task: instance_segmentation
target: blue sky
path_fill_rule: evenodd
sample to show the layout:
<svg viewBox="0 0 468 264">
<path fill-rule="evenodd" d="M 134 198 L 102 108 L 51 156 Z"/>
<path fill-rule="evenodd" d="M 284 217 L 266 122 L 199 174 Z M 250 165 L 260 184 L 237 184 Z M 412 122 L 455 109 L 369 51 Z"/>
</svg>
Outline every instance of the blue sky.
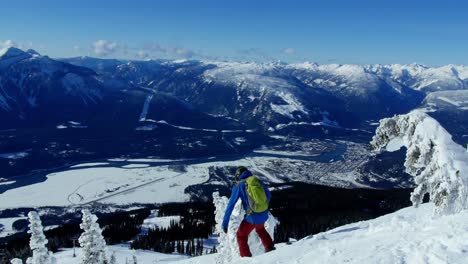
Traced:
<svg viewBox="0 0 468 264">
<path fill-rule="evenodd" d="M 420 63 L 429 65 L 456 64 L 468 64 L 468 1 L 445 0 L 436 2 L 415 0 L 367 1 L 363 0 L 289 1 L 271 1 L 176 0 L 90 1 L 14 0 L 1 2 L 0 17 L 0 45 L 6 46 L 13 45 L 23 48 L 32 48 L 51 57 L 68 57 L 82 55 L 109 58 L 180 58 L 254 60 L 264 61 L 281 60 L 289 62 L 302 61 L 312 61 L 322 63 Z"/>
</svg>

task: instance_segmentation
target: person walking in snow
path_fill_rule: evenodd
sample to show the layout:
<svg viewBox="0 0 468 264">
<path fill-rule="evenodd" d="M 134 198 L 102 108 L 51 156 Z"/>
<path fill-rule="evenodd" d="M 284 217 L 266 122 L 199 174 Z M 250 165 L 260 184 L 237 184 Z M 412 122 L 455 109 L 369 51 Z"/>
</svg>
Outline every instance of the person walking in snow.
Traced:
<svg viewBox="0 0 468 264">
<path fill-rule="evenodd" d="M 229 220 L 235 205 L 240 197 L 243 207 L 246 212 L 244 219 L 241 223 L 236 234 L 241 257 L 251 257 L 252 255 L 248 243 L 248 235 L 255 229 L 261 240 L 266 253 L 275 249 L 273 241 L 271 237 L 266 230 L 264 224 L 269 217 L 268 206 L 271 196 L 270 192 L 259 179 L 255 176 L 245 167 L 240 167 L 236 170 L 235 175 L 236 185 L 233 187 L 230 199 L 224 215 L 222 226 L 225 233 L 228 231 Z"/>
</svg>

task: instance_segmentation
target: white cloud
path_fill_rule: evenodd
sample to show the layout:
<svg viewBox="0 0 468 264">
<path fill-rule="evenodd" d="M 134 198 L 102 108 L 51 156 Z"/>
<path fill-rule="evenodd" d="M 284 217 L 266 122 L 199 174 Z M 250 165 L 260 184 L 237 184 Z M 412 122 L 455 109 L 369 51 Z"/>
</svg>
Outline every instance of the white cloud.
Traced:
<svg viewBox="0 0 468 264">
<path fill-rule="evenodd" d="M 92 48 L 94 53 L 99 56 L 106 56 L 116 52 L 119 46 L 118 45 L 116 42 L 113 42 L 105 40 L 98 40 L 92 44 Z"/>
<path fill-rule="evenodd" d="M 269 54 L 269 52 L 261 48 L 244 48 L 246 49 L 242 49 L 236 50 L 236 53 L 240 55 L 239 57 L 235 57 L 235 59 L 244 60 L 265 61 L 272 61 L 277 60 Z"/>
<path fill-rule="evenodd" d="M 151 44 L 145 45 L 144 50 L 151 52 L 155 52 L 164 54 L 166 55 L 179 57 L 186 58 L 191 58 L 195 56 L 200 55 L 199 54 L 192 50 L 184 48 L 178 47 L 163 46 L 157 43 L 153 43 Z"/>
<path fill-rule="evenodd" d="M 177 58 L 181 59 L 200 58 L 211 58 L 209 55 L 183 47 L 162 45 L 156 42 L 150 42 L 140 46 L 128 46 L 123 43 L 118 43 L 107 40 L 97 40 L 91 44 L 91 52 L 97 56 L 106 57 L 119 56 L 123 58 L 136 59 L 144 60 L 154 58 Z M 75 52 L 79 52 L 83 51 L 83 48 L 76 44 L 73 48 Z"/>
<path fill-rule="evenodd" d="M 243 49 L 237 50 L 237 53 L 242 54 L 240 55 L 253 56 L 264 57 L 268 57 L 268 55 L 266 51 L 262 49 L 258 48 L 246 48 L 248 49 Z"/>
<path fill-rule="evenodd" d="M 294 48 L 285 48 L 284 50 L 283 48 L 283 53 L 287 54 L 288 55 L 293 55 L 297 52 L 296 51 Z"/>
<path fill-rule="evenodd" d="M 19 43 L 10 39 L 2 41 L 0 41 L 0 48 L 6 48 L 15 47 L 24 50 L 32 49 L 33 45 L 32 42 L 23 43 Z"/>
<path fill-rule="evenodd" d="M 141 50 L 137 52 L 137 57 L 144 60 L 144 59 L 148 59 L 150 57 L 148 53 L 142 50 Z"/>
<path fill-rule="evenodd" d="M 7 48 L 17 46 L 17 45 L 14 41 L 9 39 L 10 40 L 6 40 L 2 42 L 0 42 L 0 46 L 3 48 Z"/>
</svg>

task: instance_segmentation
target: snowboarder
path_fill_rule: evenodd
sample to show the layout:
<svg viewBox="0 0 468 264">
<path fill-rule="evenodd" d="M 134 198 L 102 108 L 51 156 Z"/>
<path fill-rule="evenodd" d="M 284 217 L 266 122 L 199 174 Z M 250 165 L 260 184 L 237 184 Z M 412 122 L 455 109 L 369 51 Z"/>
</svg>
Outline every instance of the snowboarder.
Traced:
<svg viewBox="0 0 468 264">
<path fill-rule="evenodd" d="M 246 212 L 244 219 L 241 223 L 236 234 L 241 257 L 251 257 L 252 255 L 248 243 L 248 235 L 255 229 L 261 240 L 266 253 L 275 249 L 273 241 L 271 237 L 266 230 L 264 224 L 269 217 L 268 206 L 271 196 L 270 192 L 258 178 L 251 173 L 246 167 L 239 167 L 236 171 L 235 175 L 236 183 L 232 190 L 231 196 L 227 207 L 225 213 L 222 226 L 225 233 L 227 233 L 230 217 L 238 199 L 241 198 L 243 207 Z"/>
</svg>

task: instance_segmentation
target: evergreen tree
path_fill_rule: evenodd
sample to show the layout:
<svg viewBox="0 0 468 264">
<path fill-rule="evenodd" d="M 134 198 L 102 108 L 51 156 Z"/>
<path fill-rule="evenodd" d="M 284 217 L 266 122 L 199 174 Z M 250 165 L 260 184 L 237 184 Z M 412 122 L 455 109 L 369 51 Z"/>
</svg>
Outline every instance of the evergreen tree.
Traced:
<svg viewBox="0 0 468 264">
<path fill-rule="evenodd" d="M 115 256 L 115 252 L 113 252 L 111 256 L 110 261 L 109 263 L 112 264 L 117 264 L 116 257 Z"/>
<path fill-rule="evenodd" d="M 195 244 L 194 240 L 192 237 L 191 244 L 191 253 L 192 257 L 194 255 L 196 255 Z"/>
<path fill-rule="evenodd" d="M 180 241 L 180 249 L 179 253 L 181 254 L 185 254 L 185 250 L 184 243 L 183 241 Z"/>
<path fill-rule="evenodd" d="M 80 245 L 83 249 L 82 253 L 81 264 L 108 264 L 109 262 L 107 258 L 106 251 L 106 243 L 102 235 L 102 231 L 97 222 L 97 217 L 85 208 L 82 212 L 83 214 L 82 219 L 82 223 L 79 225 L 84 232 L 80 235 L 79 241 Z"/>
<path fill-rule="evenodd" d="M 436 206 L 434 212 L 439 215 L 457 213 L 468 208 L 468 176 L 467 172 L 468 164 L 468 153 L 463 146 L 457 144 L 452 140 L 452 136 L 434 119 L 422 110 L 415 110 L 410 113 L 380 120 L 380 124 L 371 143 L 374 150 L 379 151 L 387 150 L 390 143 L 394 144 L 391 149 L 396 147 L 394 139 L 398 139 L 399 144 L 398 149 L 403 146 L 407 148 L 405 161 L 404 165 L 407 173 L 413 176 L 416 187 L 411 194 L 411 200 L 414 206 L 418 206 L 423 203 L 425 195 L 429 193 L 429 198 Z"/>
<path fill-rule="evenodd" d="M 46 247 L 46 245 L 48 242 L 43 232 L 43 227 L 39 216 L 37 212 L 32 211 L 28 213 L 29 223 L 30 221 L 29 227 L 29 231 L 27 232 L 31 234 L 30 244 L 30 248 L 33 253 L 32 257 L 29 257 L 26 262 L 28 264 L 47 264 L 56 263 L 53 257 Z"/>
<path fill-rule="evenodd" d="M 191 240 L 187 241 L 185 248 L 185 252 L 186 254 L 191 256 L 191 252 L 190 249 L 191 249 L 190 245 L 190 241 Z"/>
</svg>

